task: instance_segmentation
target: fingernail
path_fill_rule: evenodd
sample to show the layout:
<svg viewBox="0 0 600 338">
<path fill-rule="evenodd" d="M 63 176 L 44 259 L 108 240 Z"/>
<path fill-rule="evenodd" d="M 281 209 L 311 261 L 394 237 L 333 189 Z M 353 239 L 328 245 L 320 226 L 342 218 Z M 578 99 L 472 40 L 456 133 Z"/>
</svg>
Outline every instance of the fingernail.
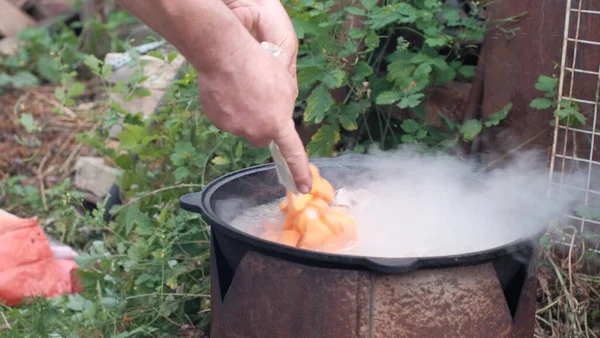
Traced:
<svg viewBox="0 0 600 338">
<path fill-rule="evenodd" d="M 306 185 L 300 185 L 298 188 L 298 190 L 300 193 L 307 194 L 310 192 L 310 188 Z"/>
</svg>

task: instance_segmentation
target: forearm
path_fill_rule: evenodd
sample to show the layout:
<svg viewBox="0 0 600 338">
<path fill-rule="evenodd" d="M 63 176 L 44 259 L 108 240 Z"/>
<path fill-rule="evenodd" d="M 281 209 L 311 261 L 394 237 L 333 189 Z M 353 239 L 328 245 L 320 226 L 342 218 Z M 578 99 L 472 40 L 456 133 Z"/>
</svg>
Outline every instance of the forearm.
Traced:
<svg viewBox="0 0 600 338">
<path fill-rule="evenodd" d="M 255 42 L 253 38 L 235 16 L 221 0 L 117 0 L 121 5 L 176 47 L 192 64 L 198 70 L 209 71 L 249 43 Z"/>
</svg>

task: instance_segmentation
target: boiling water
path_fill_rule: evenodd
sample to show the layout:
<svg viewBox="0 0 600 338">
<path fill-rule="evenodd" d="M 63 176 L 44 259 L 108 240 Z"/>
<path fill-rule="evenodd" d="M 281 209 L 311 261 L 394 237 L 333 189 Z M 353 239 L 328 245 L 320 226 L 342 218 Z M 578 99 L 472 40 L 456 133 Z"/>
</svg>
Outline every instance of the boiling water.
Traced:
<svg viewBox="0 0 600 338">
<path fill-rule="evenodd" d="M 565 196 L 561 199 L 548 200 L 546 196 L 547 182 L 547 168 L 524 162 L 490 173 L 483 184 L 463 179 L 474 169 L 460 160 L 444 156 L 428 157 L 414 156 L 405 153 L 395 157 L 386 157 L 382 166 L 371 170 L 377 172 L 376 176 L 364 174 L 344 180 L 331 175 L 328 179 L 338 190 L 337 201 L 343 204 L 350 204 L 350 210 L 357 223 L 357 242 L 348 254 L 378 257 L 421 257 L 454 255 L 491 249 L 525 238 L 544 230 L 554 218 L 561 216 L 564 209 L 572 204 L 575 196 Z M 283 213 L 279 211 L 277 202 L 248 209 L 232 222 L 233 227 L 255 235 L 258 226 L 265 220 L 283 224 Z M 359 190 L 350 182 L 362 182 Z"/>
</svg>

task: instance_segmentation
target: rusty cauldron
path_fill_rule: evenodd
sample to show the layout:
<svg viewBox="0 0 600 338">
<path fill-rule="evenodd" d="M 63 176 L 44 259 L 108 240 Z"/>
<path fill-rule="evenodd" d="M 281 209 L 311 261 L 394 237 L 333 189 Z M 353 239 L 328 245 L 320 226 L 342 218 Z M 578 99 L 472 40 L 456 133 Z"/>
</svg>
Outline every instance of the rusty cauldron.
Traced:
<svg viewBox="0 0 600 338">
<path fill-rule="evenodd" d="M 278 183 L 274 165 L 266 164 L 245 169 L 225 175 L 208 184 L 203 191 L 181 197 L 181 207 L 188 211 L 200 213 L 211 226 L 211 297 L 212 301 L 211 338 L 469 338 L 529 338 L 533 336 L 536 304 L 536 289 L 537 241 L 527 238 L 488 250 L 453 256 L 418 258 L 378 258 L 316 252 L 285 246 L 264 240 L 234 228 L 229 223 L 245 208 L 271 202 L 284 196 L 284 190 Z M 369 162 L 367 155 L 312 160 L 323 176 L 335 186 L 342 180 L 351 180 L 353 175 L 364 171 L 364 164 Z"/>
</svg>

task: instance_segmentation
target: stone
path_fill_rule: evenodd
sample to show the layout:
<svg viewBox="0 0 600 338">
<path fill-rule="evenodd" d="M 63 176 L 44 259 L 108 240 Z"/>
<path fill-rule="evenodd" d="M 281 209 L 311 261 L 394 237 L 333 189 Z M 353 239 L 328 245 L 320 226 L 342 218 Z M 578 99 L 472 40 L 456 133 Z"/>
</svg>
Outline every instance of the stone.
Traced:
<svg viewBox="0 0 600 338">
<path fill-rule="evenodd" d="M 143 97 L 136 97 L 129 101 L 124 101 L 122 93 L 110 93 L 110 98 L 121 105 L 124 109 L 131 113 L 142 113 L 146 118 L 151 116 L 156 109 L 161 103 L 166 91 L 175 78 L 179 70 L 185 62 L 185 58 L 179 55 L 170 63 L 155 57 L 144 55 L 139 58 L 144 62 L 143 67 L 143 74 L 149 78 L 139 86 L 149 90 L 150 95 Z M 107 79 L 109 83 L 114 84 L 120 81 L 128 83 L 135 69 L 128 66 L 125 66 L 118 69 Z M 109 62 L 124 56 L 122 53 L 110 53 L 106 55 L 105 62 Z M 115 125 L 110 132 L 110 137 L 114 139 L 122 129 L 120 125 Z"/>
<path fill-rule="evenodd" d="M 93 202 L 100 202 L 108 193 L 111 187 L 116 181 L 120 174 L 120 170 L 108 166 L 103 158 L 100 157 L 84 156 L 78 159 L 75 166 L 75 187 L 83 192 L 87 194 L 87 199 Z"/>
</svg>

